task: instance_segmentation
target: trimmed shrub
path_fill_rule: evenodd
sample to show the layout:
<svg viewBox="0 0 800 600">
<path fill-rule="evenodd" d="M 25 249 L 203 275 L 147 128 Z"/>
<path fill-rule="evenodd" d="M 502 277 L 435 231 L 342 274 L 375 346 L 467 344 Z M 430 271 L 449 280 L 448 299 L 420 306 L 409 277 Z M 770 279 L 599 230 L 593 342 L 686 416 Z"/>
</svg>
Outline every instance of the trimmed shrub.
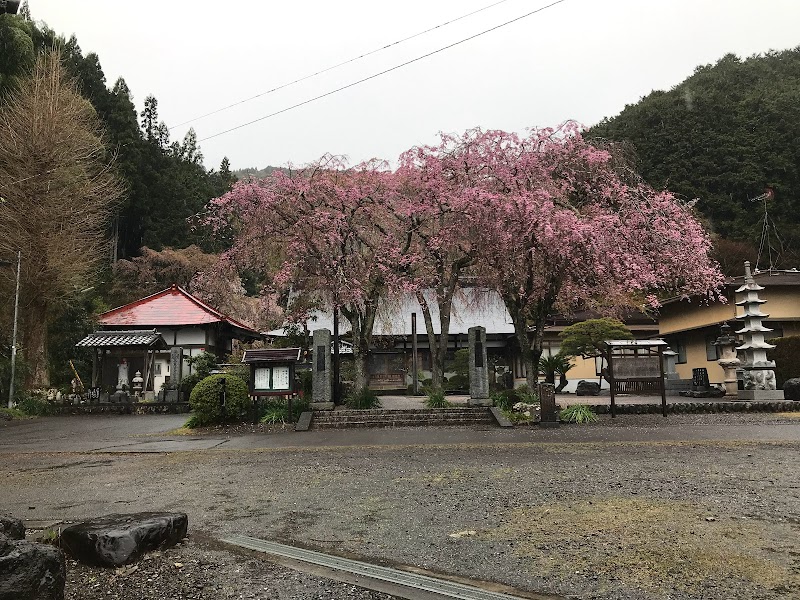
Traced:
<svg viewBox="0 0 800 600">
<path fill-rule="evenodd" d="M 247 384 L 237 376 L 228 374 L 216 374 L 207 377 L 196 384 L 190 396 L 190 405 L 195 414 L 194 423 L 198 426 L 203 426 L 231 422 L 240 422 L 248 417 L 252 406 Z M 221 403 L 222 381 L 225 381 L 225 404 L 224 409 Z"/>
<path fill-rule="evenodd" d="M 469 379 L 468 375 L 455 374 L 446 381 L 445 385 L 445 389 L 449 391 L 458 391 L 467 390 L 469 387 Z"/>
</svg>

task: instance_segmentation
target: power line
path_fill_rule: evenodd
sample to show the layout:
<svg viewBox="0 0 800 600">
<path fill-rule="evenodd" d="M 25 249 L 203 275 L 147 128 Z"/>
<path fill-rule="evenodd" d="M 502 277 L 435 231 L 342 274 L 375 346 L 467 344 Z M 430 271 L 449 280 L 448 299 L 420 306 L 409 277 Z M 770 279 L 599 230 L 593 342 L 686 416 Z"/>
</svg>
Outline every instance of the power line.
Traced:
<svg viewBox="0 0 800 600">
<path fill-rule="evenodd" d="M 453 43 L 390 68 L 306 100 L 242 124 L 200 139 L 197 142 L 206 141 L 287 112 L 329 96 L 404 67 L 491 32 L 538 13 L 566 1 L 567 0 L 557 0 L 547 5 L 503 23 Z"/>
<path fill-rule="evenodd" d="M 357 56 L 310 74 L 273 88 L 245 99 L 174 125 L 167 129 L 173 129 L 205 118 L 219 113 L 296 84 L 354 62 L 436 30 L 504 3 L 510 0 L 500 0 L 494 3 L 455 18 L 425 30 Z"/>
</svg>

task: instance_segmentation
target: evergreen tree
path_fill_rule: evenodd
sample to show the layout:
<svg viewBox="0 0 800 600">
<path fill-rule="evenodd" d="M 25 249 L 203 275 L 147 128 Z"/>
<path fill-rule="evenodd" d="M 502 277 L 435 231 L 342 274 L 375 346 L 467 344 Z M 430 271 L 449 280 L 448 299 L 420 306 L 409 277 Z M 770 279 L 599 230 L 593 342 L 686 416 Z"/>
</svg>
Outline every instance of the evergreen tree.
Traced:
<svg viewBox="0 0 800 600">
<path fill-rule="evenodd" d="M 631 142 L 638 158 L 638 168 L 648 182 L 658 188 L 668 188 L 688 201 L 698 199 L 696 206 L 712 229 L 722 237 L 758 245 L 761 238 L 763 205 L 748 201 L 763 193 L 767 186 L 774 188 L 774 199 L 766 205 L 778 228 L 780 241 L 773 235 L 772 240 L 778 251 L 783 250 L 784 266 L 794 266 L 800 243 L 800 124 L 800 48 L 780 52 L 771 52 L 742 60 L 732 54 L 726 55 L 715 64 L 698 67 L 693 75 L 669 91 L 654 91 L 634 105 L 627 106 L 618 116 L 604 120 L 589 131 L 589 136 Z"/>
</svg>

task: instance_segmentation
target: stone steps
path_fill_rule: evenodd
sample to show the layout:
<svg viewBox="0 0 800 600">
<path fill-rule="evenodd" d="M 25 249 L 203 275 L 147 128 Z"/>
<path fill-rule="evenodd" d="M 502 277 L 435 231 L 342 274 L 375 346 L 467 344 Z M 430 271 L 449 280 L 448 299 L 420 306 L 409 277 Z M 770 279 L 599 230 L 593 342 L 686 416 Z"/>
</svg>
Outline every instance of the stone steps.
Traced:
<svg viewBox="0 0 800 600">
<path fill-rule="evenodd" d="M 495 420 L 488 408 L 480 407 L 471 407 L 467 408 L 383 410 L 385 409 L 355 410 L 315 411 L 311 420 L 310 429 L 316 429 L 409 427 L 430 426 L 454 426 L 497 425 Z"/>
</svg>

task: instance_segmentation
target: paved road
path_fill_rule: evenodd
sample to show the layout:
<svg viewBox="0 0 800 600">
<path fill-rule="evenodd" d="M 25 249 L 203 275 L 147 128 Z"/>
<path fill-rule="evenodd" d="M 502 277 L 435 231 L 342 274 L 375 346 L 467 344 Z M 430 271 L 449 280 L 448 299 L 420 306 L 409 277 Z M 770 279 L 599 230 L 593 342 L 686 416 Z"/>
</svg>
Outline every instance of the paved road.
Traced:
<svg viewBox="0 0 800 600">
<path fill-rule="evenodd" d="M 186 415 L 133 415 L 48 417 L 0 425 L 0 453 L 55 452 L 166 452 L 222 449 L 239 450 L 278 448 L 431 445 L 491 445 L 541 443 L 690 441 L 800 441 L 800 419 L 766 413 L 753 414 L 672 415 L 666 418 L 655 415 L 623 415 L 614 420 L 604 416 L 599 423 L 587 426 L 563 425 L 557 429 L 524 428 L 506 429 L 491 427 L 462 427 L 331 430 L 322 431 L 202 435 L 174 435 L 169 432 L 183 426 Z"/>
</svg>

